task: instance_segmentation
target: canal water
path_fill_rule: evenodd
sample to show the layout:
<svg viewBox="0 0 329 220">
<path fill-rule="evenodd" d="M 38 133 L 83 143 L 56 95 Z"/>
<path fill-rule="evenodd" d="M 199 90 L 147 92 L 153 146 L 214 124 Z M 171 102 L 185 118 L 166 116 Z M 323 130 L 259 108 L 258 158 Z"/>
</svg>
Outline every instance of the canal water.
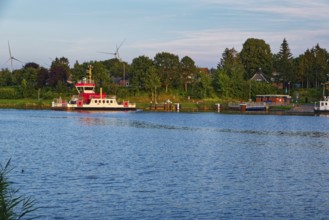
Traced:
<svg viewBox="0 0 329 220">
<path fill-rule="evenodd" d="M 245 115 L 239 114 L 197 113 L 111 112 L 68 112 L 28 110 L 0 110 L 0 161 L 3 165 L 10 157 L 13 170 L 9 176 L 13 187 L 20 189 L 19 193 L 35 199 L 38 210 L 32 213 L 44 219 L 203 219 L 321 219 L 329 217 L 329 118 L 313 116 Z"/>
</svg>

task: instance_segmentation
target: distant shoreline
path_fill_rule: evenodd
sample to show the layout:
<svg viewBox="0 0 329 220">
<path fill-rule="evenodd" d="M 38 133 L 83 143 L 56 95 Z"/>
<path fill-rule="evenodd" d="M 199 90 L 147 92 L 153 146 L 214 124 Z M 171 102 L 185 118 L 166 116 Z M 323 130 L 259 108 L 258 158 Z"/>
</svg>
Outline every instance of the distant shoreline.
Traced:
<svg viewBox="0 0 329 220">
<path fill-rule="evenodd" d="M 191 103 L 182 103 L 180 105 L 179 112 L 193 113 L 194 112 L 211 112 L 229 114 L 254 114 L 267 115 L 265 114 L 274 115 L 307 115 L 309 116 L 314 115 L 313 106 L 312 104 L 304 104 L 293 106 L 289 109 L 271 109 L 268 111 L 252 111 L 242 112 L 238 110 L 229 110 L 225 104 L 221 106 L 223 106 L 219 111 L 215 105 L 216 104 L 211 103 L 195 104 L 191 105 Z M 34 110 L 51 110 L 51 100 L 41 100 L 23 99 L 18 100 L 0 100 L 0 109 L 11 109 Z M 161 104 L 156 110 L 153 105 L 151 108 L 150 104 L 142 103 L 137 103 L 137 108 L 144 111 L 149 112 L 178 112 L 177 108 L 173 105 L 171 109 L 165 109 Z"/>
</svg>

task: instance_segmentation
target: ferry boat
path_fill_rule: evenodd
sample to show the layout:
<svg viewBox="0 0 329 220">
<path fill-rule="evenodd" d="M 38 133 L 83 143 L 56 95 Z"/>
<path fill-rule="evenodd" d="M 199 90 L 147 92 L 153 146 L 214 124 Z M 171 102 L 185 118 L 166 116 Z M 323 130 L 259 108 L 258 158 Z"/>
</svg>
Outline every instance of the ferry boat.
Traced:
<svg viewBox="0 0 329 220">
<path fill-rule="evenodd" d="M 318 114 L 320 113 L 324 113 L 328 114 L 329 112 L 329 97 L 324 97 L 324 100 L 323 101 L 315 102 L 314 107 L 314 113 Z"/>
<path fill-rule="evenodd" d="M 102 88 L 100 88 L 100 93 L 95 93 L 95 84 L 92 79 L 92 75 L 91 66 L 89 66 L 88 74 L 88 78 L 83 78 L 83 80 L 79 81 L 74 85 L 78 92 L 78 95 L 73 95 L 68 102 L 60 98 L 54 99 L 51 106 L 53 110 L 97 110 L 120 111 L 131 111 L 136 110 L 136 104 L 128 101 L 123 101 L 122 103 L 118 103 L 115 96 L 108 96 L 102 92 Z"/>
</svg>

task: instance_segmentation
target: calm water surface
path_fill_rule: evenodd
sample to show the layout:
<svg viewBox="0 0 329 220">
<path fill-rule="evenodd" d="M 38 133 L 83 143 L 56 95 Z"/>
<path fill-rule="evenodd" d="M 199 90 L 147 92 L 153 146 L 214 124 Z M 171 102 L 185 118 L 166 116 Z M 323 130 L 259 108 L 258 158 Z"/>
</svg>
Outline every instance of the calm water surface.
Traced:
<svg viewBox="0 0 329 220">
<path fill-rule="evenodd" d="M 40 215 L 42 219 L 283 219 L 316 219 L 329 218 L 329 118 L 308 116 L 236 115 L 209 113 L 183 113 L 115 112 L 109 113 L 101 112 L 87 113 L 25 110 L 0 110 L 0 161 L 3 165 L 10 157 L 15 168 L 10 176 L 15 186 L 20 189 L 21 194 L 32 196 L 37 202 L 38 210 L 33 214 Z"/>
</svg>

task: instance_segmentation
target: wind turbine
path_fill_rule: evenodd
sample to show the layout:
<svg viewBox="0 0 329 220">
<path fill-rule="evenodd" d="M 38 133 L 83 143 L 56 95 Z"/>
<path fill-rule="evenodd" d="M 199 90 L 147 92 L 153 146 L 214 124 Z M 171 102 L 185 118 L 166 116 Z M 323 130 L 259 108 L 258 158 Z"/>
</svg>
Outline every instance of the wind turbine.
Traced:
<svg viewBox="0 0 329 220">
<path fill-rule="evenodd" d="M 9 53 L 10 57 L 9 58 L 6 62 L 7 64 L 10 60 L 11 64 L 11 71 L 13 71 L 13 62 L 14 60 L 19 62 L 22 63 L 24 63 L 13 56 L 12 55 L 9 42 L 8 40 L 8 45 Z"/>
<path fill-rule="evenodd" d="M 122 41 L 120 45 L 118 47 L 116 44 L 116 48 L 115 52 L 112 53 L 108 52 L 98 52 L 100 53 L 114 55 L 116 59 L 117 58 L 121 63 L 121 59 L 119 54 L 119 50 L 124 42 L 126 40 Z"/>
<path fill-rule="evenodd" d="M 123 40 L 118 47 L 116 44 L 116 49 L 114 53 L 104 52 L 98 52 L 101 53 L 107 54 L 114 55 L 116 59 L 117 59 L 121 62 L 123 63 L 123 81 L 124 87 L 126 87 L 125 74 L 125 64 L 126 63 L 122 62 L 119 52 L 119 50 L 123 44 L 125 40 Z"/>
</svg>

